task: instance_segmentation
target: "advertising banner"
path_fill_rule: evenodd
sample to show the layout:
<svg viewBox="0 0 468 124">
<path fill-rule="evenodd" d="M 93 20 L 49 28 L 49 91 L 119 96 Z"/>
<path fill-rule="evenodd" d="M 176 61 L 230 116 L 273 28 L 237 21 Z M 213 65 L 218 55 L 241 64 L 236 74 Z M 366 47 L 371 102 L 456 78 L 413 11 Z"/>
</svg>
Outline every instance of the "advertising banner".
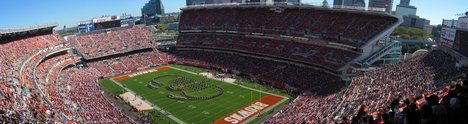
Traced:
<svg viewBox="0 0 468 124">
<path fill-rule="evenodd" d="M 449 40 L 453 42 L 455 39 L 456 33 L 456 29 L 449 28 L 445 27 L 443 27 L 441 31 L 441 38 L 443 38 L 447 40 Z"/>
<path fill-rule="evenodd" d="M 458 21 L 458 23 L 456 27 L 462 29 L 468 29 L 468 17 L 460 17 Z"/>
</svg>

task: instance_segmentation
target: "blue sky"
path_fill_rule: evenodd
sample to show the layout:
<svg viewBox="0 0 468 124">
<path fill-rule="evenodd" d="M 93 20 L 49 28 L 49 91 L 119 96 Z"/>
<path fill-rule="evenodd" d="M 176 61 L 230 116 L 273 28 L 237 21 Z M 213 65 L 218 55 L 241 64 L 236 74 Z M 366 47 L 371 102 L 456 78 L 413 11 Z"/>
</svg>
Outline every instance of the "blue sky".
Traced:
<svg viewBox="0 0 468 124">
<path fill-rule="evenodd" d="M 140 8 L 149 0 L 69 0 L 0 0 L 0 28 L 18 27 L 22 27 L 40 24 L 44 24 L 54 22 L 70 27 L 75 26 L 81 21 L 90 19 L 94 17 L 99 17 L 103 15 L 121 15 L 122 13 L 126 13 L 134 15 L 141 15 Z M 468 0 L 412 0 L 410 3 L 418 8 L 417 15 L 424 18 L 431 20 L 431 24 L 440 24 L 443 19 L 457 19 L 456 14 L 468 11 Z M 162 0 L 163 3 L 167 12 L 176 12 L 180 10 L 179 8 L 185 6 L 185 0 Z M 324 0 L 303 0 L 303 2 L 312 3 L 319 3 Z M 394 0 L 394 6 L 399 3 L 399 0 Z M 328 0 L 331 5 L 334 0 Z M 367 4 L 369 0 L 365 0 Z"/>
</svg>

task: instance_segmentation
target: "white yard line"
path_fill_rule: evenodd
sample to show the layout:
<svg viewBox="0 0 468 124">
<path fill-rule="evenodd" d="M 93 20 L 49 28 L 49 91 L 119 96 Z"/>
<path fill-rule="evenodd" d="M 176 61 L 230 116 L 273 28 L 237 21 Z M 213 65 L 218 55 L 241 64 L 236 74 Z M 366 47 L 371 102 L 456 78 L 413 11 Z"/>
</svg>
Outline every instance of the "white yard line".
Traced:
<svg viewBox="0 0 468 124">
<path fill-rule="evenodd" d="M 284 102 L 290 98 L 283 96 L 267 92 L 260 90 L 255 89 L 245 86 L 238 84 L 232 83 L 215 78 L 208 77 L 208 78 L 216 80 L 230 84 L 239 86 L 243 88 L 259 92 L 263 93 L 280 97 L 284 98 L 279 102 L 257 114 L 243 122 L 241 123 L 246 124 L 253 120 L 257 118 L 256 116 L 265 112 L 267 112 L 278 106 L 280 104 Z M 170 67 L 177 70 L 185 72 L 196 75 L 200 75 L 200 74 L 186 70 L 171 66 L 168 67 Z"/>
<path fill-rule="evenodd" d="M 186 124 L 186 123 L 176 117 L 171 114 L 171 115 L 166 116 L 168 117 L 176 122 L 180 124 Z M 129 89 L 125 87 L 117 81 L 116 81 L 111 78 L 109 79 L 121 87 L 129 92 L 134 93 L 132 94 L 136 94 L 136 93 Z M 146 102 L 152 106 L 153 106 L 155 110 L 159 111 L 161 113 L 165 113 L 162 111 L 164 110 L 159 107 L 146 100 L 143 100 Z"/>
<path fill-rule="evenodd" d="M 259 92 L 267 94 L 276 96 L 281 97 L 284 99 L 290 99 L 287 97 L 283 96 L 267 92 L 260 90 L 255 89 L 245 86 L 238 84 L 228 82 L 215 78 L 206 77 L 208 78 L 216 80 L 230 84 L 242 87 L 243 88 Z M 200 74 L 186 70 L 171 66 L 168 67 L 170 67 L 177 70 L 185 72 L 196 75 L 200 75 Z"/>
<path fill-rule="evenodd" d="M 285 102 L 290 98 L 283 96 L 267 92 L 261 90 L 255 89 L 245 86 L 238 84 L 227 82 L 220 79 L 214 78 L 209 78 L 212 79 L 216 80 L 233 85 L 235 85 L 243 88 L 246 89 L 259 92 L 266 94 L 277 96 L 283 98 L 281 101 L 266 109 L 259 113 L 254 116 L 256 116 L 265 112 L 267 112 L 278 106 L 280 104 Z M 129 89 L 125 87 L 117 81 L 113 80 L 113 78 L 110 78 L 111 82 L 112 81 L 127 91 L 132 93 L 135 94 L 137 94 L 136 93 Z M 200 75 L 200 74 L 190 71 L 186 70 L 171 66 L 168 66 L 173 69 L 174 69 L 188 73 L 195 75 Z M 187 124 L 171 114 L 171 115 L 166 116 L 168 117 L 176 122 L 180 124 Z M 154 109 L 162 113 L 163 113 L 164 110 L 157 106 L 146 100 L 143 100 L 148 103 L 152 106 L 154 107 Z M 255 119 L 256 119 L 256 117 L 252 117 L 242 123 L 247 123 Z"/>
</svg>

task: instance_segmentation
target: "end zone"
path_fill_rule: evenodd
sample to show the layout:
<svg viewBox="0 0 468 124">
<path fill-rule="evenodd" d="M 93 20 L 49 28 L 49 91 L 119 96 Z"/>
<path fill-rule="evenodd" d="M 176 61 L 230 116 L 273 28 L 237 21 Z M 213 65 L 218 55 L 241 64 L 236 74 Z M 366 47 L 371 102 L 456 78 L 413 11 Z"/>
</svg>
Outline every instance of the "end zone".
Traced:
<svg viewBox="0 0 468 124">
<path fill-rule="evenodd" d="M 170 67 L 168 66 L 164 66 L 162 67 L 156 68 L 157 71 L 162 71 L 170 69 Z"/>
<path fill-rule="evenodd" d="M 142 71 L 137 72 L 130 74 L 121 76 L 114 78 L 112 79 L 116 81 L 121 81 L 126 79 L 140 75 L 141 75 L 157 71 L 162 71 L 170 69 L 170 67 L 168 66 L 162 66 L 164 67 L 160 67 L 153 69 Z"/>
<path fill-rule="evenodd" d="M 139 111 L 150 110 L 154 108 L 151 105 L 140 98 L 138 97 L 134 94 L 130 92 L 128 92 L 121 94 L 120 97 L 132 106 L 136 108 Z"/>
<path fill-rule="evenodd" d="M 268 110 L 266 109 L 271 108 L 282 101 L 284 98 L 272 95 L 268 95 L 236 111 L 221 118 L 220 118 L 213 122 L 215 124 L 235 124 L 244 122 L 250 119 L 256 115 L 257 115 L 265 110 Z"/>
<path fill-rule="evenodd" d="M 131 77 L 127 75 L 123 76 L 122 76 L 115 78 L 112 79 L 116 81 L 121 81 L 129 78 Z"/>
</svg>

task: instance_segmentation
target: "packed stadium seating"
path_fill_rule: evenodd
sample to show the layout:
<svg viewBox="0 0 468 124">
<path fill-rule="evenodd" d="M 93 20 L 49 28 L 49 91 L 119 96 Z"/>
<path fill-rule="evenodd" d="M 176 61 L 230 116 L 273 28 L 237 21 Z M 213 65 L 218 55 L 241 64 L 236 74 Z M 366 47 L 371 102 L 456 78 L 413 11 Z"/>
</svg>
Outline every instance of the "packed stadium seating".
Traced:
<svg viewBox="0 0 468 124">
<path fill-rule="evenodd" d="M 468 121 L 466 118 L 468 115 L 466 109 L 468 106 L 466 105 L 467 95 L 467 81 L 466 78 L 463 82 L 459 81 L 454 82 L 450 85 L 445 86 L 443 90 L 441 91 L 430 94 L 423 94 L 417 95 L 416 93 L 413 97 L 405 98 L 396 98 L 384 108 L 380 108 L 378 112 L 369 113 L 367 106 L 362 106 L 357 110 L 357 114 L 350 120 L 343 122 L 354 123 L 439 123 L 458 124 L 465 123 Z"/>
<path fill-rule="evenodd" d="M 182 34 L 180 35 L 177 43 L 178 47 L 188 46 L 195 47 L 205 47 L 221 49 L 228 50 L 235 50 L 257 54 L 271 55 L 273 56 L 280 57 L 293 60 L 297 60 L 327 68 L 336 69 L 343 66 L 348 63 L 359 55 L 354 52 L 348 51 L 311 44 L 300 42 L 262 38 L 246 36 L 223 34 L 215 35 L 211 33 L 191 33 L 189 34 Z"/>
<path fill-rule="evenodd" d="M 415 110 L 411 103 L 416 103 L 414 96 L 419 94 L 436 93 L 443 99 L 440 104 L 445 106 L 447 113 L 456 116 L 460 115 L 453 112 L 465 112 L 453 110 L 466 98 L 460 96 L 455 98 L 454 94 L 461 94 L 460 85 L 449 87 L 456 90 L 444 90 L 444 92 L 437 92 L 448 86 L 443 83 L 448 83 L 465 71 L 455 67 L 456 59 L 441 50 L 433 50 L 428 53 L 400 63 L 395 65 L 390 65 L 354 78 L 347 86 L 335 76 L 321 72 L 317 70 L 275 61 L 270 58 L 259 58 L 252 55 L 243 55 L 212 50 L 179 50 L 169 54 L 150 49 L 98 58 L 88 62 L 89 67 L 79 69 L 73 65 L 81 59 L 67 51 L 71 45 L 62 43 L 63 39 L 56 39 L 54 35 L 59 35 L 55 33 L 48 35 L 42 35 L 2 44 L 2 47 L 11 44 L 22 46 L 14 42 L 33 42 L 38 44 L 29 51 L 15 52 L 20 58 L 11 59 L 2 56 L 2 74 L 0 90 L 2 111 L 12 111 L 18 115 L 17 119 L 35 119 L 39 121 L 54 118 L 58 120 L 88 123 L 133 123 L 120 109 L 114 106 L 102 95 L 102 91 L 96 82 L 99 78 L 111 76 L 159 65 L 166 64 L 172 61 L 182 64 L 214 69 L 222 69 L 233 70 L 241 75 L 270 85 L 300 93 L 291 103 L 281 108 L 278 114 L 268 119 L 265 123 L 339 122 L 363 122 L 371 114 L 378 113 L 371 121 L 383 121 L 386 116 L 397 117 L 397 109 L 401 113 Z M 389 111 L 388 106 L 396 100 L 408 100 L 400 108 Z M 24 106 L 34 111 L 28 112 L 18 112 L 17 106 Z M 208 46 L 231 48 L 236 45 L 207 44 Z M 24 100 L 19 97 L 26 92 L 33 93 Z M 222 37 L 213 35 L 214 42 L 221 42 Z M 442 120 L 442 117 L 426 118 L 417 119 L 419 121 L 430 119 Z M 240 38 L 224 36 L 235 40 L 244 41 Z M 457 122 L 464 121 L 456 118 L 448 120 Z M 438 106 L 437 102 L 426 103 L 433 106 Z M 402 121 L 412 118 L 408 117 L 393 121 Z M 14 50 L 7 47 L 1 52 L 10 52 L 5 50 Z M 428 113 L 435 117 L 438 113 Z M 421 106 L 425 106 L 421 102 L 417 102 Z M 277 54 L 272 51 L 267 54 Z M 263 51 L 251 51 L 260 53 Z M 52 103 L 46 103 L 48 99 Z M 424 110 L 421 107 L 415 109 Z M 253 48 L 243 48 L 248 50 Z M 367 109 L 363 112 L 363 107 Z"/>
<path fill-rule="evenodd" d="M 164 60 L 162 60 L 161 56 L 165 56 L 165 53 L 161 53 L 157 51 L 149 50 L 151 51 L 144 51 L 132 54 L 128 54 L 124 56 L 112 57 L 113 58 L 97 61 L 89 62 L 89 66 L 93 68 L 95 68 L 100 72 L 103 77 L 107 77 L 116 75 L 121 74 L 128 73 L 134 71 L 140 70 L 160 65 L 167 64 L 168 61 Z"/>
<path fill-rule="evenodd" d="M 286 7 L 283 11 L 279 12 L 272 8 L 266 7 L 239 7 L 223 8 L 211 7 L 213 8 L 194 9 L 188 8 L 184 9 L 181 16 L 179 29 L 183 32 L 185 30 L 216 30 L 233 31 L 253 33 L 257 33 L 303 37 L 313 37 L 356 47 L 359 47 L 366 44 L 369 40 L 385 30 L 391 25 L 396 23 L 398 19 L 384 14 L 378 14 L 353 12 L 315 8 L 302 8 Z"/>
<path fill-rule="evenodd" d="M 99 87 L 97 80 L 99 77 L 100 72 L 93 68 L 87 68 L 82 70 L 75 68 L 68 68 L 63 70 L 61 74 L 61 78 L 58 82 L 66 83 L 68 85 L 68 89 L 66 89 L 67 98 L 72 102 L 76 103 L 75 106 L 78 106 L 78 109 L 70 109 L 75 111 L 70 113 L 76 122 L 89 123 L 134 123 L 125 116 L 125 115 L 116 108 L 103 96 L 102 91 Z M 61 88 L 66 88 L 65 86 Z"/>
<path fill-rule="evenodd" d="M 133 54 L 131 54 L 120 57 L 113 57 L 95 62 L 90 62 L 90 67 L 83 69 L 76 68 L 73 64 L 74 64 L 80 60 L 69 53 L 52 56 L 39 64 L 35 72 L 38 77 L 39 86 L 44 87 L 47 94 L 54 107 L 58 108 L 57 113 L 63 113 L 67 118 L 65 119 L 73 122 L 94 123 L 133 123 L 133 121 L 129 120 L 119 109 L 114 107 L 102 94 L 102 90 L 100 89 L 97 81 L 99 78 L 111 76 L 118 74 L 126 73 L 140 69 L 150 68 L 150 66 L 161 65 L 156 57 L 158 57 L 157 52 L 151 51 L 146 51 Z M 106 67 L 110 69 L 108 70 L 102 69 Z M 98 102 L 98 104 L 93 102 Z"/>
<path fill-rule="evenodd" d="M 464 73 L 467 69 L 455 67 L 456 59 L 443 51 L 435 49 L 414 58 L 360 75 L 346 83 L 336 74 L 326 73 L 322 70 L 277 59 L 284 58 L 309 63 L 336 70 L 360 55 L 348 50 L 326 47 L 309 42 L 270 38 L 262 36 L 242 35 L 238 33 L 213 33 L 203 32 L 180 33 L 177 50 L 164 53 L 155 49 L 151 32 L 144 26 L 137 25 L 129 28 L 120 28 L 79 35 L 68 36 L 69 43 L 57 33 L 53 31 L 35 33 L 30 31 L 28 36 L 14 35 L 14 40 L 5 42 L 0 38 L 0 122 L 17 123 L 135 123 L 134 119 L 108 99 L 98 83 L 99 79 L 170 63 L 174 63 L 218 70 L 224 70 L 249 79 L 293 92 L 299 95 L 288 104 L 278 109 L 278 113 L 272 115 L 264 123 L 278 124 L 295 123 L 329 123 L 340 122 L 344 123 L 405 122 L 426 122 L 455 123 L 466 122 L 467 108 L 467 83 L 451 82 Z M 272 11 L 267 8 L 240 8 L 183 10 L 180 26 L 181 30 L 220 30 L 304 37 L 318 37 L 325 40 L 357 47 L 361 47 L 378 34 L 396 22 L 396 18 L 372 13 L 367 14 L 339 11 L 328 11 L 324 10 L 288 8 L 281 12 Z M 73 54 L 74 47 L 79 54 Z"/>
<path fill-rule="evenodd" d="M 151 49 L 135 54 L 125 54 L 121 57 L 113 58 L 109 60 L 104 59 L 101 61 L 108 61 L 116 63 L 120 63 L 120 66 L 113 65 L 115 72 L 110 71 L 101 76 L 101 70 L 91 67 L 83 69 L 77 69 L 74 64 L 82 60 L 70 52 L 72 44 L 66 43 L 64 39 L 56 32 L 48 30 L 46 32 L 30 33 L 33 35 L 23 36 L 20 35 L 10 38 L 15 40 L 2 40 L 0 52 L 1 83 L 0 84 L 0 103 L 2 115 L 0 122 L 16 123 L 31 122 L 54 122 L 71 123 L 75 122 L 84 123 L 135 123 L 124 115 L 119 109 L 115 107 L 103 96 L 102 91 L 96 81 L 101 77 L 119 74 L 145 68 L 155 65 L 159 65 L 169 60 L 161 60 L 160 56 L 167 56 Z M 136 35 L 134 39 L 127 40 L 144 40 L 150 44 L 151 40 L 137 38 L 147 38 L 151 39 L 151 34 L 137 33 L 136 32 L 145 30 L 144 27 L 134 26 L 137 28 L 128 30 L 129 34 Z M 106 56 L 111 53 L 100 53 L 92 53 L 101 56 Z M 152 45 L 140 48 L 135 46 L 134 50 L 143 49 Z M 107 42 L 101 42 L 95 44 L 103 45 Z M 103 65 L 94 64 L 98 67 L 102 67 Z M 139 61 L 131 63 L 134 59 Z"/>
<path fill-rule="evenodd" d="M 281 88 L 293 88 L 291 90 L 307 92 L 305 91 L 311 91 L 316 94 L 326 94 L 340 89 L 344 84 L 335 76 L 329 74 L 325 74 L 313 69 L 304 68 L 286 64 L 267 60 L 257 59 L 250 57 L 244 57 L 237 55 L 213 52 L 193 51 L 177 51 L 174 56 L 176 57 L 176 63 L 180 64 L 196 66 L 206 68 L 226 69 L 239 71 L 240 73 L 256 80 L 265 82 L 271 85 Z"/>
<path fill-rule="evenodd" d="M 119 53 L 123 53 L 127 52 L 141 49 L 154 47 L 153 42 L 154 40 L 150 31 L 144 26 L 136 25 L 129 28 L 122 28 L 106 30 L 102 30 L 96 33 L 84 34 L 69 36 L 68 39 L 74 44 L 76 48 L 81 54 L 84 58 L 89 59 L 96 58 Z"/>
<path fill-rule="evenodd" d="M 349 86 L 347 86 L 346 90 L 323 97 L 311 96 L 300 96 L 289 105 L 283 107 L 278 115 L 271 118 L 266 122 L 273 123 L 285 123 L 294 120 L 293 123 L 312 122 L 335 122 L 344 118 L 350 120 L 354 115 L 366 116 L 358 113 L 361 105 L 365 105 L 367 113 L 372 113 L 392 109 L 386 107 L 395 99 L 410 99 L 418 95 L 426 93 L 436 93 L 444 88 L 444 83 L 448 84 L 456 77 L 461 75 L 467 69 L 457 69 L 455 66 L 456 60 L 448 54 L 439 50 L 435 50 L 428 53 L 395 65 L 390 65 L 354 78 Z"/>
<path fill-rule="evenodd" d="M 30 66 L 26 65 L 28 61 L 32 61 L 36 55 L 44 52 L 64 45 L 64 39 L 57 33 L 49 30 L 47 31 L 39 31 L 36 34 L 24 36 L 23 38 L 19 38 L 13 41 L 6 41 L 2 40 L 0 52 L 0 60 L 1 64 L 0 69 L 3 70 L 1 87 L 2 87 L 1 95 L 2 97 L 0 104 L 1 107 L 4 111 L 11 112 L 19 116 L 18 120 L 35 118 L 39 120 L 44 119 L 42 115 L 47 109 L 48 105 L 44 104 L 44 100 L 40 97 L 40 93 L 36 89 L 34 83 L 29 80 L 22 82 L 23 78 L 31 78 L 33 75 L 21 76 L 21 72 L 30 73 Z M 19 108 L 30 110 L 32 111 L 17 111 Z"/>
</svg>

